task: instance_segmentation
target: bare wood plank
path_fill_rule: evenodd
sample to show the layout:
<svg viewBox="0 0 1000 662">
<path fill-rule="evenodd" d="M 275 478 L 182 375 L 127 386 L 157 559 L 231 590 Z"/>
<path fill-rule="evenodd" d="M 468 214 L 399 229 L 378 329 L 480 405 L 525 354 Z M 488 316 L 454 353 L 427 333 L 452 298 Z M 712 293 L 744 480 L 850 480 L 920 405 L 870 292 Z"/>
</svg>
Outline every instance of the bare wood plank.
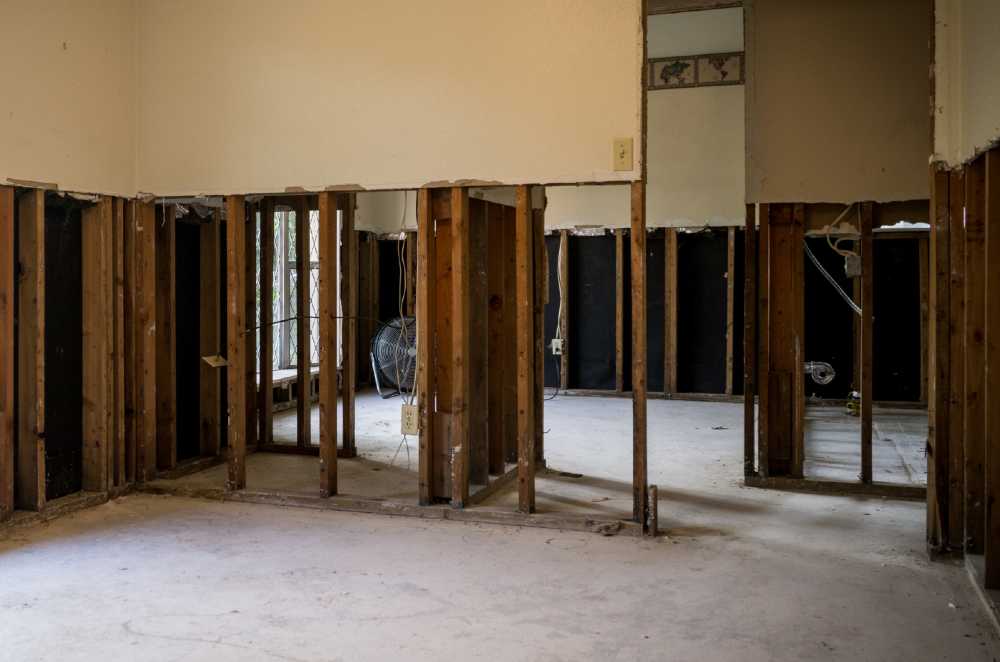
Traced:
<svg viewBox="0 0 1000 662">
<path fill-rule="evenodd" d="M 469 423 L 470 427 L 469 438 L 469 481 L 475 485 L 487 485 L 489 478 L 489 439 L 488 422 L 489 416 L 488 363 L 488 317 L 489 313 L 488 298 L 487 250 L 488 232 L 486 210 L 487 203 L 479 199 L 469 199 L 469 206 L 469 339 L 470 390 L 468 395 Z"/>
<path fill-rule="evenodd" d="M 873 212 L 873 203 L 865 202 L 861 204 L 860 221 L 861 263 L 861 379 L 861 482 L 870 484 L 873 480 L 872 449 L 873 355 L 874 284 L 874 257 L 872 232 Z"/>
<path fill-rule="evenodd" d="M 986 419 L 990 403 L 986 399 L 987 360 L 986 337 L 987 276 L 986 245 L 986 158 L 982 157 L 966 167 L 965 218 L 964 345 L 964 402 L 963 431 L 965 463 L 966 516 L 966 535 L 976 540 L 975 547 L 988 546 L 990 532 L 985 529 L 988 495 L 986 491 L 986 462 L 987 456 L 986 433 Z M 957 535 L 951 529 L 961 524 L 951 519 L 948 526 L 953 538 Z M 949 471 L 949 485 L 962 476 L 952 476 Z M 951 508 L 941 513 L 943 518 L 956 510 Z M 957 439 L 949 438 L 950 443 L 960 443 Z M 953 371 L 956 358 L 952 357 Z M 952 373 L 952 384 L 956 376 Z"/>
<path fill-rule="evenodd" d="M 354 229 L 355 221 L 356 197 L 355 193 L 347 193 L 342 197 L 341 218 L 341 266 L 342 346 L 342 412 L 343 416 L 341 440 L 343 451 L 342 457 L 355 457 L 357 453 L 355 437 L 355 390 L 357 382 L 357 286 L 358 264 L 357 236 Z"/>
<path fill-rule="evenodd" d="M 176 206 L 163 204 L 160 208 L 162 216 L 155 224 L 156 240 L 156 373 L 157 385 L 156 428 L 157 468 L 162 471 L 175 467 L 177 459 L 176 438 L 176 259 Z"/>
<path fill-rule="evenodd" d="M 983 272 L 985 282 L 985 352 L 986 378 L 984 394 L 985 410 L 985 506 L 985 588 L 990 589 L 1000 588 L 1000 506 L 997 501 L 1000 494 L 1000 412 L 997 407 L 1000 402 L 1000 150 L 994 148 L 985 154 L 985 259 L 986 267 Z"/>
<path fill-rule="evenodd" d="M 754 398 L 756 391 L 757 354 L 756 323 L 757 302 L 756 223 L 756 208 L 754 204 L 746 204 L 746 210 L 744 243 L 744 338 L 744 476 L 749 479 L 754 473 L 755 423 L 755 413 Z"/>
<path fill-rule="evenodd" d="M 252 448 L 257 446 L 258 416 L 257 379 L 256 381 L 257 363 L 256 359 L 257 345 L 256 317 L 257 310 L 256 237 L 257 215 L 260 209 L 260 202 L 249 205 L 244 234 L 244 297 L 246 332 L 243 337 L 245 345 L 242 364 L 238 367 L 245 372 L 244 387 L 246 392 L 244 397 L 246 426 L 245 433 L 247 446 Z"/>
<path fill-rule="evenodd" d="M 229 409 L 227 482 L 225 487 L 229 491 L 246 489 L 247 418 L 246 413 L 246 372 L 243 368 L 247 360 L 245 335 L 247 331 L 246 302 L 246 268 L 247 256 L 246 245 L 247 215 L 243 196 L 226 196 L 225 201 L 226 208 L 227 256 L 227 308 L 228 312 L 227 337 L 227 357 L 230 368 L 227 372 L 228 404 Z"/>
<path fill-rule="evenodd" d="M 297 381 L 298 385 L 297 412 L 297 444 L 302 447 L 311 447 L 311 344 L 310 269 L 311 265 L 310 238 L 310 210 L 305 198 L 301 198 L 296 210 L 296 253 L 297 265 L 296 288 L 297 301 L 296 305 L 297 319 Z"/>
<path fill-rule="evenodd" d="M 260 319 L 260 348 L 258 399 L 259 419 L 258 444 L 263 445 L 273 444 L 273 391 L 274 317 L 273 309 L 274 299 L 274 201 L 266 197 L 260 204 L 261 216 L 260 283 L 261 300 Z M 337 218 L 334 213 L 334 225 Z"/>
<path fill-rule="evenodd" d="M 113 373 L 113 444 L 109 469 L 112 486 L 120 488 L 126 485 L 126 418 L 125 373 L 126 369 L 125 342 L 126 333 L 125 320 L 126 281 L 125 276 L 125 216 L 126 200 L 116 197 L 113 201 L 112 236 L 113 291 L 113 313 L 108 321 L 113 327 L 112 349 L 110 360 Z"/>
<path fill-rule="evenodd" d="M 533 209 L 533 243 L 534 311 L 533 322 L 534 344 L 534 386 L 535 408 L 534 422 L 535 430 L 535 459 L 537 465 L 544 466 L 544 341 L 545 334 L 544 323 L 544 312 L 548 299 L 548 261 L 544 235 L 544 210 Z"/>
<path fill-rule="evenodd" d="M 17 409 L 18 415 L 17 479 L 15 501 L 18 508 L 29 510 L 41 510 L 46 503 L 45 436 L 45 208 L 44 191 L 36 189 L 25 192 L 19 200 L 18 226 L 19 286 L 18 311 L 18 356 L 22 358 L 18 373 Z"/>
<path fill-rule="evenodd" d="M 432 193 L 432 200 L 448 199 L 447 213 L 449 218 L 435 218 L 434 254 L 436 261 L 434 267 L 436 275 L 434 332 L 435 354 L 434 375 L 436 403 L 434 430 L 435 436 L 432 446 L 434 484 L 432 488 L 433 497 L 448 500 L 452 499 L 452 447 L 451 429 L 454 385 L 456 380 L 452 358 L 454 341 L 453 322 L 454 307 L 452 301 L 454 295 L 453 278 L 452 228 L 450 204 L 450 190 L 440 189 Z M 437 213 L 439 205 L 432 203 L 432 212 Z"/>
<path fill-rule="evenodd" d="M 735 261 L 736 233 L 735 227 L 729 227 L 727 233 L 727 264 L 726 281 L 727 287 L 725 340 L 726 338 L 726 371 L 725 394 L 732 395 L 734 380 L 734 330 L 735 308 Z"/>
<path fill-rule="evenodd" d="M 665 233 L 665 340 L 664 363 L 664 391 L 668 394 L 677 393 L 677 323 L 678 301 L 678 286 L 677 282 L 678 254 L 677 232 L 675 228 L 666 228 Z"/>
<path fill-rule="evenodd" d="M 624 308 L 625 304 L 624 283 L 624 230 L 615 228 L 614 232 L 615 240 L 616 271 L 615 282 L 615 390 L 620 393 L 624 391 Z"/>
<path fill-rule="evenodd" d="M 931 549 L 945 549 L 951 537 L 948 527 L 949 523 L 949 400 L 951 396 L 949 342 L 950 299 L 949 294 L 950 261 L 949 238 L 950 232 L 949 173 L 931 166 L 930 175 L 931 192 L 930 279 L 929 303 L 931 312 L 929 334 L 929 369 L 930 375 L 928 405 L 929 430 L 928 438 L 927 540 Z"/>
<path fill-rule="evenodd" d="M 518 508 L 520 512 L 530 513 L 535 511 L 535 427 L 533 319 L 534 281 L 532 276 L 533 242 L 534 237 L 530 186 L 517 186 L 517 198 L 515 230 L 516 283 L 517 391 L 518 471 Z"/>
<path fill-rule="evenodd" d="M 562 343 L 562 353 L 560 359 L 560 389 L 566 391 L 569 387 L 569 366 L 571 348 L 568 341 L 569 333 L 569 298 L 570 288 L 569 265 L 569 232 L 563 229 L 560 234 L 558 265 L 561 286 L 560 299 L 560 308 L 562 314 L 558 321 Z"/>
<path fill-rule="evenodd" d="M 220 287 L 221 268 L 220 241 L 220 212 L 216 210 L 200 227 L 200 270 L 201 284 L 199 297 L 200 315 L 200 353 L 202 357 L 221 354 Z M 221 376 L 218 369 L 201 360 L 200 365 L 200 451 L 203 456 L 214 456 L 220 452 L 221 444 L 220 436 L 221 396 Z"/>
<path fill-rule="evenodd" d="M 125 367 L 125 382 L 124 386 L 126 435 L 125 460 L 125 483 L 137 482 L 138 434 L 139 391 L 136 356 L 137 312 L 136 260 L 137 246 L 136 228 L 137 202 L 129 199 L 126 203 L 124 223 L 125 289 L 125 298 L 123 311 L 124 323 L 124 334 L 123 347 Z"/>
<path fill-rule="evenodd" d="M 152 480 L 156 477 L 157 449 L 156 411 L 157 407 L 157 359 L 156 294 L 156 220 L 155 205 L 150 202 L 135 202 L 135 209 L 136 264 L 135 291 L 136 301 L 135 354 L 137 458 L 137 479 L 144 481 Z"/>
<path fill-rule="evenodd" d="M 770 226 L 771 208 L 770 204 L 761 204 L 759 208 L 758 253 L 758 331 L 757 390 L 758 396 L 757 473 L 762 478 L 767 478 L 771 474 L 768 459 L 769 455 L 768 423 L 770 407 L 770 321 Z"/>
<path fill-rule="evenodd" d="M 82 256 L 83 413 L 82 486 L 85 491 L 105 492 L 109 489 L 108 456 L 112 433 L 111 424 L 111 387 L 113 381 L 110 362 L 113 337 L 109 337 L 113 286 L 111 258 L 112 200 L 103 196 L 99 202 L 83 211 L 81 232 Z"/>
<path fill-rule="evenodd" d="M 471 289 L 470 256 L 471 252 L 468 189 L 454 186 L 451 190 L 452 272 L 452 331 L 453 337 L 451 355 L 454 382 L 451 396 L 452 430 L 452 506 L 463 507 L 469 497 L 471 425 L 468 397 L 471 391 L 470 341 L 471 325 L 470 311 Z"/>
<path fill-rule="evenodd" d="M 644 526 L 648 526 L 647 433 L 647 371 L 646 278 L 646 209 L 645 182 L 639 181 L 631 184 L 631 314 L 633 421 L 633 519 Z"/>
<path fill-rule="evenodd" d="M 503 250 L 505 226 L 502 205 L 486 201 L 487 245 L 488 313 L 487 361 L 488 365 L 488 438 L 489 472 L 494 475 L 505 474 L 504 439 L 504 404 L 505 372 L 510 369 L 505 357 L 504 318 L 509 303 L 504 301 L 505 258 Z"/>
<path fill-rule="evenodd" d="M 338 273 L 337 203 L 336 194 L 328 191 L 319 194 L 319 226 L 318 230 L 320 335 L 319 404 L 320 412 L 320 495 L 326 498 L 338 493 L 337 469 L 337 358 L 337 298 L 336 293 Z"/>
<path fill-rule="evenodd" d="M 504 351 L 506 364 L 509 368 L 505 373 L 503 399 L 505 461 L 516 465 L 518 452 L 517 391 L 517 302 L 516 279 L 517 270 L 516 253 L 516 209 L 505 206 L 503 210 L 504 222 L 504 242 L 503 247 L 505 268 L 504 273 Z"/>
<path fill-rule="evenodd" d="M 435 391 L 434 374 L 435 359 L 434 334 L 434 322 L 436 318 L 435 297 L 435 247 L 433 221 L 431 215 L 430 190 L 421 188 L 418 192 L 417 225 L 417 274 L 416 285 L 417 351 L 417 402 L 420 420 L 419 435 L 419 465 L 418 469 L 419 499 L 421 505 L 429 505 L 433 498 L 433 483 L 434 395 Z"/>
<path fill-rule="evenodd" d="M 948 544 L 955 549 L 967 548 L 971 552 L 982 553 L 982 528 L 984 520 L 982 482 L 973 480 L 966 494 L 966 460 L 964 439 L 965 369 L 963 354 L 965 338 L 965 304 L 964 283 L 965 279 L 964 176 L 959 171 L 948 174 L 945 196 L 949 211 L 945 221 L 949 223 L 947 267 L 951 274 L 946 284 L 949 289 L 947 317 L 948 331 L 945 335 L 950 376 L 949 383 L 942 386 L 945 398 L 947 431 L 943 432 L 947 441 L 948 525 Z M 981 475 L 981 458 L 971 458 L 974 464 L 968 470 L 973 476 Z M 970 514 L 969 520 L 965 522 L 967 509 Z"/>
<path fill-rule="evenodd" d="M 15 242 L 14 189 L 8 186 L 0 186 L 0 523 L 12 516 L 15 505 L 14 467 L 15 463 L 14 425 L 15 419 L 15 373 L 14 369 L 17 353 L 17 339 L 15 328 L 15 294 L 16 290 L 15 269 L 17 263 Z"/>
</svg>

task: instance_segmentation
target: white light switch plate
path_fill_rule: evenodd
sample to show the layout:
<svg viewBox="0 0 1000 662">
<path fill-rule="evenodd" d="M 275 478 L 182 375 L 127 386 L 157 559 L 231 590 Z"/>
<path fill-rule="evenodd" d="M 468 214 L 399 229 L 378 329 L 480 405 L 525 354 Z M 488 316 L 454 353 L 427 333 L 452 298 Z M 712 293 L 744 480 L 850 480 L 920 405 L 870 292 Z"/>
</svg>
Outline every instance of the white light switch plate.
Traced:
<svg viewBox="0 0 1000 662">
<path fill-rule="evenodd" d="M 419 434 L 418 412 L 417 405 L 403 404 L 401 414 L 401 434 L 415 436 Z"/>
</svg>

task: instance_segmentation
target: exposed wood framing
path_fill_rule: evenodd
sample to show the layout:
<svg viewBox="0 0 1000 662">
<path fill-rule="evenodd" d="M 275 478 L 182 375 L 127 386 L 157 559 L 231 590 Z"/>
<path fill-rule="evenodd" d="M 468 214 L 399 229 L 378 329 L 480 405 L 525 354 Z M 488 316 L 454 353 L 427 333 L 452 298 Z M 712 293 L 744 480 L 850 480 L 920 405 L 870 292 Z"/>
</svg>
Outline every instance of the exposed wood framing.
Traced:
<svg viewBox="0 0 1000 662">
<path fill-rule="evenodd" d="M 296 350 L 297 384 L 298 393 L 297 402 L 297 445 L 304 447 L 311 447 L 311 329 L 311 295 L 310 206 L 306 198 L 300 198 L 296 207 L 296 288 L 297 346 Z"/>
<path fill-rule="evenodd" d="M 342 451 L 341 456 L 348 458 L 355 457 L 357 453 L 355 437 L 355 391 L 357 380 L 357 331 L 358 289 L 357 285 L 358 263 L 357 236 L 354 229 L 356 202 L 356 194 L 347 192 L 341 199 L 341 249 L 340 263 L 341 267 L 342 347 L 342 367 L 341 378 L 342 400 L 342 432 L 341 437 Z"/>
<path fill-rule="evenodd" d="M 434 407 L 436 350 L 434 344 L 434 326 L 437 312 L 435 294 L 436 268 L 434 220 L 431 214 L 431 192 L 427 189 L 419 189 L 418 194 L 417 221 L 417 292 L 416 296 L 417 344 L 418 349 L 416 383 L 420 425 L 419 430 L 419 464 L 418 468 L 419 500 L 421 505 L 429 505 L 433 500 L 434 466 L 433 458 L 434 446 Z"/>
<path fill-rule="evenodd" d="M 320 365 L 319 376 L 320 440 L 320 496 L 325 497 L 336 495 L 338 490 L 337 477 L 337 350 L 338 346 L 337 329 L 337 298 L 336 293 L 338 273 L 337 199 L 334 192 L 324 192 L 319 195 L 318 245 L 319 261 L 319 299 Z"/>
<path fill-rule="evenodd" d="M 673 394 L 677 392 L 677 341 L 678 285 L 677 281 L 678 257 L 677 230 L 673 228 L 665 228 L 665 290 L 664 373 L 664 393 Z"/>
<path fill-rule="evenodd" d="M 41 510 L 46 502 L 45 435 L 45 208 L 44 190 L 33 189 L 23 193 L 18 202 L 18 276 L 19 294 L 18 301 L 17 352 L 19 359 L 17 386 L 17 478 L 15 500 L 18 508 L 29 510 Z"/>
<path fill-rule="evenodd" d="M 964 217 L 965 195 L 965 178 L 960 170 L 947 175 L 944 202 L 948 207 L 944 221 L 948 223 L 948 240 L 944 247 L 947 252 L 946 267 L 951 276 L 945 283 L 949 289 L 944 313 L 948 329 L 943 338 L 948 353 L 949 381 L 943 387 L 947 446 L 947 450 L 948 520 L 957 524 L 949 527 L 948 546 L 958 550 L 967 544 L 969 551 L 982 552 L 983 488 L 981 480 L 966 481 L 965 474 L 982 476 L 981 458 L 971 458 L 979 465 L 967 467 L 964 442 L 965 370 L 964 357 L 965 335 L 965 221 Z M 967 509 L 971 515 L 967 527 L 960 526 Z M 930 348 L 930 330 L 928 328 L 928 343 Z"/>
<path fill-rule="evenodd" d="M 536 465 L 545 467 L 544 450 L 544 358 L 545 344 L 544 311 L 549 299 L 548 292 L 549 277 L 548 272 L 548 261 L 544 235 L 544 210 L 534 209 L 533 214 L 534 294 L 534 317 L 533 321 L 534 349 L 535 353 L 533 365 L 534 371 L 534 386 L 535 408 L 534 418 L 535 438 L 534 448 Z"/>
<path fill-rule="evenodd" d="M 110 322 L 112 328 L 110 366 L 113 374 L 112 395 L 113 406 L 112 413 L 112 443 L 110 449 L 108 466 L 110 487 L 115 488 L 124 488 L 126 484 L 127 440 L 127 402 L 125 392 L 126 354 L 125 347 L 126 329 L 125 325 L 126 309 L 125 248 L 125 224 L 126 200 L 119 198 L 112 199 L 113 209 L 111 224 L 112 304 L 113 310 Z"/>
<path fill-rule="evenodd" d="M 230 491 L 244 489 L 246 485 L 246 453 L 247 449 L 246 382 L 247 374 L 245 370 L 247 344 L 245 338 L 248 322 L 246 314 L 246 268 L 247 256 L 246 245 L 247 215 L 243 196 L 229 196 L 225 198 L 227 239 L 227 308 L 228 314 L 227 337 L 227 355 L 229 367 L 227 371 L 229 419 L 228 432 L 228 467 L 226 488 Z"/>
<path fill-rule="evenodd" d="M 123 354 L 125 376 L 124 387 L 126 439 L 125 450 L 126 454 L 125 483 L 134 483 L 137 479 L 138 435 L 139 387 L 138 389 L 136 331 L 137 326 L 136 247 L 136 225 L 137 205 L 135 201 L 130 200 L 125 202 L 123 251 L 125 264 L 124 274 L 125 284 L 125 295 L 123 311 L 124 325 Z"/>
<path fill-rule="evenodd" d="M 625 328 L 624 311 L 625 303 L 624 280 L 624 229 L 614 229 L 615 241 L 615 263 L 616 267 L 615 288 L 615 390 L 620 393 L 624 391 L 624 342 Z"/>
<path fill-rule="evenodd" d="M 163 204 L 160 209 L 162 215 L 155 224 L 156 319 L 155 324 L 156 352 L 156 426 L 157 470 L 171 470 L 177 462 L 176 431 L 177 384 L 176 365 L 176 206 Z"/>
<path fill-rule="evenodd" d="M 17 341 L 15 329 L 15 299 L 16 283 L 15 278 L 16 252 L 14 225 L 14 188 L 0 185 L 0 521 L 4 521 L 12 515 L 15 503 L 14 474 L 15 455 L 14 430 L 15 382 L 14 382 Z"/>
<path fill-rule="evenodd" d="M 746 211 L 744 239 L 745 243 L 744 256 L 744 339 L 744 478 L 750 478 L 754 473 L 755 427 L 756 364 L 757 346 L 756 332 L 757 288 L 756 205 L 747 203 Z"/>
<path fill-rule="evenodd" d="M 243 337 L 245 344 L 243 358 L 236 369 L 242 370 L 245 375 L 243 382 L 245 391 L 243 401 L 245 408 L 245 435 L 247 447 L 253 448 L 257 446 L 258 412 L 256 373 L 257 369 L 256 353 L 257 347 L 256 316 L 257 306 L 256 279 L 256 236 L 257 214 L 260 209 L 260 202 L 249 205 L 246 216 L 243 249 L 244 287 L 242 291 L 244 296 L 245 333 Z"/>
<path fill-rule="evenodd" d="M 109 489 L 108 453 L 112 438 L 113 382 L 112 371 L 114 296 L 112 253 L 113 202 L 109 197 L 102 197 L 97 203 L 83 210 L 81 231 L 82 253 L 83 425 L 82 486 L 85 491 L 103 492 Z"/>
<path fill-rule="evenodd" d="M 488 232 L 486 210 L 488 203 L 478 199 L 469 199 L 469 326 L 470 339 L 469 343 L 470 389 L 467 400 L 469 412 L 469 479 L 471 484 L 483 486 L 489 482 L 489 442 L 488 423 L 489 413 L 488 372 L 488 297 L 487 250 Z"/>
<path fill-rule="evenodd" d="M 949 451 L 949 414 L 951 394 L 949 340 L 950 282 L 949 245 L 950 231 L 949 174 L 932 166 L 930 174 L 931 190 L 930 285 L 929 298 L 931 311 L 929 334 L 930 357 L 929 364 L 930 375 L 928 405 L 929 428 L 928 443 L 927 540 L 932 549 L 942 550 L 947 548 L 952 537 L 950 532 L 949 481 L 950 462 Z"/>
<path fill-rule="evenodd" d="M 559 388 L 564 391 L 569 388 L 569 365 L 571 348 L 568 341 L 569 335 L 569 306 L 570 290 L 569 261 L 569 232 L 563 229 L 559 234 L 559 251 L 558 262 L 560 289 L 560 309 L 562 314 L 558 321 L 562 343 L 562 353 L 560 357 Z"/>
<path fill-rule="evenodd" d="M 734 331 L 735 309 L 735 266 L 736 230 L 733 226 L 727 230 L 727 264 L 726 279 L 727 283 L 725 340 L 726 344 L 726 356 L 725 395 L 732 395 L 735 376 L 734 371 Z"/>
<path fill-rule="evenodd" d="M 770 204 L 760 204 L 758 208 L 758 228 L 757 247 L 758 251 L 757 270 L 758 276 L 757 323 L 758 333 L 756 371 L 756 390 L 758 398 L 757 473 L 760 478 L 770 477 L 770 468 L 768 460 L 768 425 L 770 408 L 769 385 L 770 378 L 769 367 L 769 345 L 770 327 L 769 304 L 770 280 Z"/>
<path fill-rule="evenodd" d="M 646 269 L 646 203 L 644 182 L 632 182 L 631 189 L 631 315 L 633 422 L 633 520 L 646 526 L 648 513 L 647 446 L 647 380 Z"/>
<path fill-rule="evenodd" d="M 505 357 L 504 317 L 509 314 L 510 301 L 506 301 L 504 289 L 505 274 L 504 236 L 506 229 L 504 218 L 504 209 L 501 205 L 487 202 L 486 207 L 487 240 L 488 314 L 487 354 L 488 374 L 488 442 L 489 472 L 494 475 L 501 475 L 506 473 L 504 450 L 505 431 L 504 402 L 504 391 L 506 387 L 506 373 L 512 369 Z"/>
<path fill-rule="evenodd" d="M 471 275 L 470 270 L 470 229 L 468 189 L 461 187 L 452 187 L 451 196 L 452 316 L 452 334 L 451 357 L 453 381 L 451 394 L 452 434 L 452 506 L 463 507 L 469 497 L 471 428 L 470 411 L 468 398 L 471 391 L 470 338 Z"/>
<path fill-rule="evenodd" d="M 156 478 L 157 447 L 156 443 L 157 373 L 156 280 L 156 222 L 155 205 L 151 202 L 134 202 L 135 266 L 135 306 L 136 324 L 134 330 L 135 339 L 136 447 L 137 479 L 147 481 Z"/>
<path fill-rule="evenodd" d="M 453 439 L 452 425 L 453 392 L 456 379 L 452 345 L 454 341 L 453 322 L 454 308 L 452 301 L 454 294 L 453 277 L 454 279 L 452 243 L 454 241 L 451 216 L 452 212 L 450 189 L 438 189 L 432 192 L 432 211 L 434 215 L 435 271 L 436 278 L 434 295 L 436 315 L 434 319 L 435 371 L 435 410 L 434 437 L 432 445 L 432 460 L 434 464 L 432 494 L 435 499 L 451 501 L 453 494 L 452 487 L 453 469 L 452 454 L 455 443 Z"/>
<path fill-rule="evenodd" d="M 985 507 L 985 586 L 989 589 L 1000 588 L 1000 506 L 997 501 L 1000 491 L 1000 403 L 1000 150 L 994 148 L 985 154 L 985 259 L 986 267 L 983 272 L 985 283 L 985 327 L 986 343 L 984 361 L 986 368 L 986 379 L 984 392 L 985 410 Z"/>
<path fill-rule="evenodd" d="M 517 393 L 518 467 L 518 511 L 531 514 L 535 509 L 535 428 L 534 365 L 533 318 L 534 280 L 532 272 L 534 230 L 530 186 L 517 186 L 516 199 L 515 246 L 516 274 Z"/>
<path fill-rule="evenodd" d="M 965 461 L 966 521 L 967 536 L 988 545 L 990 532 L 983 529 L 985 509 L 989 507 L 985 470 L 988 451 L 986 443 L 986 416 L 990 407 L 986 395 L 987 364 L 986 357 L 987 256 L 986 251 L 987 224 L 986 211 L 986 158 L 982 157 L 967 166 L 965 178 L 965 272 L 967 277 L 964 283 L 964 353 L 963 432 Z M 960 480 L 960 476 L 949 476 L 949 481 Z M 952 356 L 952 371 L 958 358 Z M 956 377 L 953 371 L 951 381 L 953 385 Z M 951 438 L 952 443 L 959 444 L 958 440 Z M 957 525 L 952 519 L 952 528 Z"/>
<path fill-rule="evenodd" d="M 274 295 L 274 205 L 273 200 L 266 198 L 260 202 L 261 224 L 260 275 L 260 349 L 258 398 L 259 418 L 258 443 L 263 446 L 273 443 L 273 414 L 274 408 L 273 391 L 274 319 L 273 307 Z"/>
<path fill-rule="evenodd" d="M 861 269 L 861 356 L 860 360 L 861 378 L 861 482 L 870 484 L 873 479 L 872 444 L 873 361 L 874 279 L 874 255 L 872 231 L 873 215 L 873 203 L 865 202 L 861 204 L 860 217 Z M 800 366 L 798 373 L 803 373 Z"/>
<path fill-rule="evenodd" d="M 504 436 L 505 458 L 507 463 L 516 464 L 518 460 L 517 385 L 517 308 L 518 304 L 516 282 L 517 267 L 516 254 L 516 209 L 508 206 L 503 206 L 504 240 L 503 246 L 504 260 L 504 315 L 503 319 L 504 331 L 504 353 L 507 368 L 503 398 Z"/>
<path fill-rule="evenodd" d="M 200 353 L 202 357 L 221 354 L 220 296 L 221 258 L 220 218 L 221 212 L 216 211 L 200 225 L 200 268 L 201 284 L 199 296 L 200 314 Z M 202 360 L 200 364 L 200 451 L 203 456 L 215 456 L 220 452 L 221 380 L 219 369 Z"/>
</svg>

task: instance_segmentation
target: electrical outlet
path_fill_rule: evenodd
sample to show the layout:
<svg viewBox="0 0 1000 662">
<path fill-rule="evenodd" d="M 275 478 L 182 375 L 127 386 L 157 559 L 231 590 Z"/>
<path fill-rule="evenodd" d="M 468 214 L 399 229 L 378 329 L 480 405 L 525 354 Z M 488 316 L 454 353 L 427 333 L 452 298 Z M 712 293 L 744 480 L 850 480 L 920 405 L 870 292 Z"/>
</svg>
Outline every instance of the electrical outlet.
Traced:
<svg viewBox="0 0 1000 662">
<path fill-rule="evenodd" d="M 407 404 L 403 404 L 401 414 L 401 434 L 406 435 L 415 436 L 419 434 L 418 409 L 416 405 Z"/>
<path fill-rule="evenodd" d="M 615 171 L 629 171 L 633 170 L 633 138 L 618 138 L 613 141 L 613 158 Z"/>
<path fill-rule="evenodd" d="M 551 341 L 551 352 L 553 356 L 558 356 L 562 355 L 563 347 L 563 343 L 562 339 L 553 338 Z"/>
</svg>

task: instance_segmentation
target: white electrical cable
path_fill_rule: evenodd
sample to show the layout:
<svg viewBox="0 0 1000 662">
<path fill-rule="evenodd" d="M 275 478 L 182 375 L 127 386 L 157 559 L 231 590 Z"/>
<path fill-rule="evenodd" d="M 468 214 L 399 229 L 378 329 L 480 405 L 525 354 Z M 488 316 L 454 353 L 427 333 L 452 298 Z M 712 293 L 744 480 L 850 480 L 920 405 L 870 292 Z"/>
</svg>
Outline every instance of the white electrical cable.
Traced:
<svg viewBox="0 0 1000 662">
<path fill-rule="evenodd" d="M 848 304 L 859 316 L 862 315 L 862 308 L 855 303 L 851 297 L 847 294 L 830 274 L 826 270 L 821 264 L 809 247 L 807 242 L 803 238 L 803 244 L 806 253 L 812 262 L 820 272 L 828 281 Z"/>
</svg>

